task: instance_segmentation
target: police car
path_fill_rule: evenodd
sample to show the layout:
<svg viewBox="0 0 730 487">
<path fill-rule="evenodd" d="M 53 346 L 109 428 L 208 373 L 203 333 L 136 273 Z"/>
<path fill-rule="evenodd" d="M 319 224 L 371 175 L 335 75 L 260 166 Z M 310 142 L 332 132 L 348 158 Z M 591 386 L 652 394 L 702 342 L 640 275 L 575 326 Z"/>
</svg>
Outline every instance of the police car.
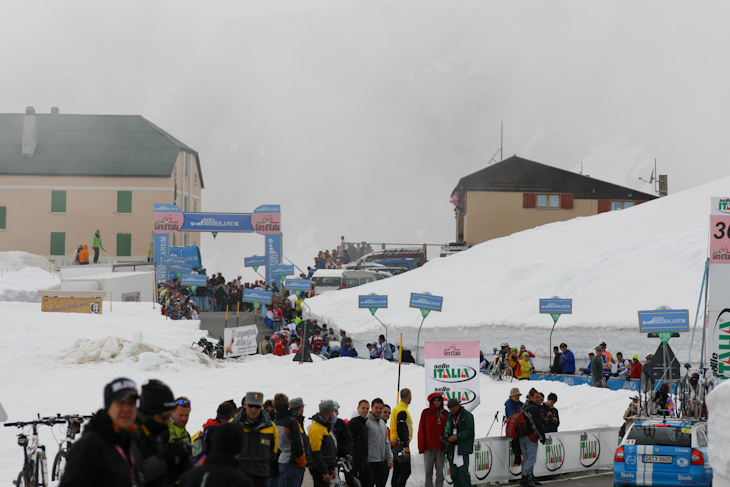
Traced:
<svg viewBox="0 0 730 487">
<path fill-rule="evenodd" d="M 709 464 L 707 426 L 705 422 L 679 419 L 642 419 L 633 424 L 616 450 L 613 473 L 615 486 L 631 485 L 664 486 L 685 486 L 689 485 L 710 486 L 712 479 L 712 470 Z"/>
</svg>

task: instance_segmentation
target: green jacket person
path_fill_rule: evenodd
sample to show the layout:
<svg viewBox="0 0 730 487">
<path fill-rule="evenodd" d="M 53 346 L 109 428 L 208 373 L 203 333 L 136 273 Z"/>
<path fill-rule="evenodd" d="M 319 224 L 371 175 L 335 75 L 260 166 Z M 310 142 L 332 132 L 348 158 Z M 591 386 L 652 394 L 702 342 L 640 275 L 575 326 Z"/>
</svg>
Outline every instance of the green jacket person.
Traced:
<svg viewBox="0 0 730 487">
<path fill-rule="evenodd" d="M 454 487 L 471 487 L 469 469 L 469 456 L 473 451 L 473 445 L 475 437 L 474 428 L 474 419 L 472 414 L 461 406 L 458 399 L 452 398 L 448 403 L 449 414 L 446 425 L 445 434 L 447 441 L 446 453 L 451 469 L 451 476 L 453 481 Z"/>
</svg>

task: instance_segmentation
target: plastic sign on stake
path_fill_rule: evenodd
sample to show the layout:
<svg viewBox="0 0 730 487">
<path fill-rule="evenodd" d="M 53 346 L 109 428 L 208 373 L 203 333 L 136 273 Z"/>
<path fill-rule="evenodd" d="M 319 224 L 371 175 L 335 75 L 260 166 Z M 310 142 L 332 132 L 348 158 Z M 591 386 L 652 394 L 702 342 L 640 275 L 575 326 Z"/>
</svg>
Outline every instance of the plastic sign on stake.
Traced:
<svg viewBox="0 0 730 487">
<path fill-rule="evenodd" d="M 429 314 L 431 310 L 429 309 L 421 309 L 421 313 L 424 319 L 425 318 L 429 315 Z"/>
<path fill-rule="evenodd" d="M 672 336 L 672 332 L 658 332 L 657 334 L 661 341 L 663 345 L 666 345 L 671 337 Z"/>
<path fill-rule="evenodd" d="M 555 324 L 558 320 L 561 315 L 560 313 L 552 313 L 550 314 Z"/>
<path fill-rule="evenodd" d="M 255 272 L 257 272 L 259 266 L 255 265 L 256 266 L 252 266 Z"/>
<path fill-rule="evenodd" d="M 370 311 L 373 316 L 375 315 L 378 308 L 374 308 L 372 307 L 368 309 L 370 310 Z"/>
</svg>

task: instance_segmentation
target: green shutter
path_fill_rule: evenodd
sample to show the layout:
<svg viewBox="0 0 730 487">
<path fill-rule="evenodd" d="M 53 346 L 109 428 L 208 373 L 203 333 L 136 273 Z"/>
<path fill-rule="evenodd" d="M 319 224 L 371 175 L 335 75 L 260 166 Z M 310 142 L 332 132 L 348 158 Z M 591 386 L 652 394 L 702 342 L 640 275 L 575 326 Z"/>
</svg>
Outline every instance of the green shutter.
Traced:
<svg viewBox="0 0 730 487">
<path fill-rule="evenodd" d="M 188 178 L 189 176 L 190 157 L 189 154 L 185 153 L 184 159 L 185 163 L 184 165 L 185 169 L 185 178 Z"/>
<path fill-rule="evenodd" d="M 117 206 L 117 213 L 125 213 L 127 214 L 132 213 L 132 191 L 118 191 Z"/>
<path fill-rule="evenodd" d="M 117 234 L 117 256 L 126 257 L 131 256 L 131 234 L 123 234 L 119 233 L 121 234 Z"/>
<path fill-rule="evenodd" d="M 65 232 L 51 232 L 51 242 L 50 255 L 65 255 Z"/>
<path fill-rule="evenodd" d="M 52 191 L 52 204 L 51 213 L 66 213 L 66 191 Z M 61 254 L 52 254 L 55 255 L 63 255 Z"/>
<path fill-rule="evenodd" d="M 6 228 L 6 207 L 0 207 L 0 230 L 5 230 Z"/>
</svg>

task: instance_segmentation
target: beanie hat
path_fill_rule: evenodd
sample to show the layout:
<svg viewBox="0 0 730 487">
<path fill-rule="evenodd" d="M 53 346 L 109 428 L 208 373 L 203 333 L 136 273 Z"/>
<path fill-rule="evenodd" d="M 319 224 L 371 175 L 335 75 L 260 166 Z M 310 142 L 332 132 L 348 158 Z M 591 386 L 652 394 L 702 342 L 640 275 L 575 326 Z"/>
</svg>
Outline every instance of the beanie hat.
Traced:
<svg viewBox="0 0 730 487">
<path fill-rule="evenodd" d="M 236 424 L 231 422 L 222 424 L 216 428 L 212 438 L 212 450 L 228 453 L 232 455 L 239 454 L 243 448 L 244 438 L 243 428 Z"/>
<path fill-rule="evenodd" d="M 140 411 L 145 414 L 152 415 L 175 409 L 177 404 L 173 393 L 169 387 L 161 381 L 152 379 L 142 386 L 140 400 Z"/>
<path fill-rule="evenodd" d="M 105 386 L 104 393 L 104 405 L 105 409 L 109 408 L 112 402 L 117 401 L 121 402 L 129 396 L 139 397 L 137 389 L 136 383 L 130 379 L 126 378 L 117 378 Z"/>
</svg>

